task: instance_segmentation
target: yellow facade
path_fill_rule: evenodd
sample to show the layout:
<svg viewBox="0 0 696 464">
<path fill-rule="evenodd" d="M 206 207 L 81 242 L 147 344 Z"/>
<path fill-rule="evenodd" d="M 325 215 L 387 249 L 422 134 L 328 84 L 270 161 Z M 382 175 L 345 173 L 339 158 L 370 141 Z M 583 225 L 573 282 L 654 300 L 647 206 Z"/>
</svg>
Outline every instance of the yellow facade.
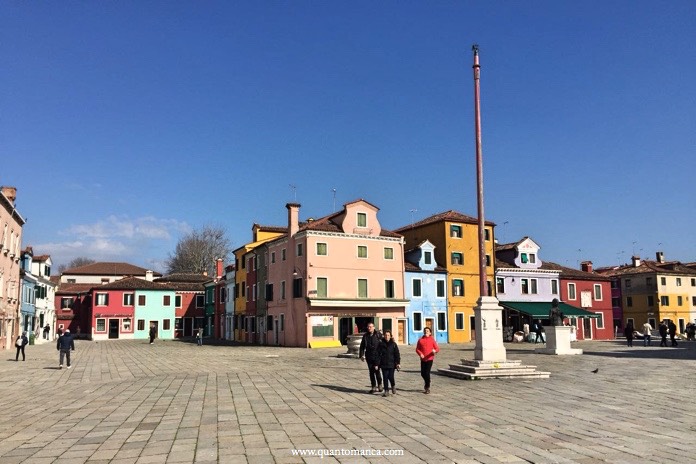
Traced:
<svg viewBox="0 0 696 464">
<path fill-rule="evenodd" d="M 412 249 L 427 239 L 435 245 L 434 255 L 438 265 L 447 268 L 448 276 L 447 300 L 448 308 L 448 337 L 450 343 L 462 343 L 472 341 L 472 327 L 470 322 L 474 315 L 474 308 L 480 296 L 479 285 L 478 240 L 478 225 L 474 223 L 459 222 L 442 220 L 434 223 L 398 230 L 406 239 L 405 249 Z M 488 239 L 485 243 L 486 254 L 490 257 L 487 269 L 487 278 L 493 295 L 495 295 L 494 276 L 494 231 L 492 225 L 486 225 Z M 455 280 L 461 280 L 463 284 L 463 296 L 455 296 L 453 292 Z M 458 329 L 456 323 L 457 313 L 463 313 L 463 328 Z M 460 254 L 463 262 L 455 265 L 453 254 Z M 452 225 L 460 229 L 453 233 Z"/>
</svg>

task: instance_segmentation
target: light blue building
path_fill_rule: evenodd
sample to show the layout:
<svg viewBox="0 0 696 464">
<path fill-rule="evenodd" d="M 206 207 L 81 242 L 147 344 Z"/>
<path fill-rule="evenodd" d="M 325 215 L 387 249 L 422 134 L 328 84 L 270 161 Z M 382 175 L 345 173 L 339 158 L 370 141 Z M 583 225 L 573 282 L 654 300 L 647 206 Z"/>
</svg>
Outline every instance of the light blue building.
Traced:
<svg viewBox="0 0 696 464">
<path fill-rule="evenodd" d="M 170 340 L 174 340 L 174 324 L 176 316 L 175 311 L 176 292 L 172 289 L 145 289 L 141 288 L 135 290 L 134 300 L 135 304 L 134 318 L 136 322 L 134 334 L 134 339 L 148 339 L 150 327 L 154 325 L 157 330 L 157 338 Z M 151 282 L 145 282 L 141 287 L 156 285 L 164 286 L 164 284 L 154 284 Z"/>
<path fill-rule="evenodd" d="M 20 314 L 20 332 L 27 332 L 27 337 L 30 337 L 36 329 L 36 292 L 37 278 L 31 274 L 33 253 L 31 247 L 29 247 L 21 253 L 20 269 L 21 287 Z"/>
<path fill-rule="evenodd" d="M 406 309 L 406 314 L 408 322 L 407 335 L 408 344 L 415 344 L 422 335 L 424 327 L 431 327 L 437 343 L 448 343 L 447 310 L 447 293 L 446 289 L 447 275 L 446 268 L 438 266 L 435 260 L 434 253 L 435 246 L 429 241 L 425 240 L 416 247 L 405 252 L 405 283 L 404 287 L 405 297 L 411 301 Z"/>
</svg>

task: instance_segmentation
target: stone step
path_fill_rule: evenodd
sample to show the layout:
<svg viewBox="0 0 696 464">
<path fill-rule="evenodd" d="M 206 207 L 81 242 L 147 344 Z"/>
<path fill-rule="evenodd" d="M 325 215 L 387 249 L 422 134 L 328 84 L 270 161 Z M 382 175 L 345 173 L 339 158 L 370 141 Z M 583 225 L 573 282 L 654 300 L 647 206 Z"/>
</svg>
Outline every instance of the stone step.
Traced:
<svg viewBox="0 0 696 464">
<path fill-rule="evenodd" d="M 531 379 L 545 379 L 550 377 L 550 372 L 541 372 L 537 371 L 522 373 L 516 373 L 497 370 L 496 372 L 482 373 L 473 372 L 475 373 L 464 372 L 447 369 L 438 369 L 438 374 L 459 379 L 466 380 L 491 379 L 493 378 L 498 379 L 518 379 L 522 380 Z"/>
<path fill-rule="evenodd" d="M 507 374 L 512 373 L 530 373 L 536 371 L 536 366 L 522 366 L 503 368 L 477 368 L 469 366 L 451 364 L 448 369 L 459 372 L 482 374 L 485 373 L 489 373 L 502 372 Z"/>
<path fill-rule="evenodd" d="M 467 359 L 461 359 L 460 361 L 462 365 L 475 367 L 486 368 L 503 368 L 518 367 L 522 364 L 520 360 L 510 360 L 497 362 L 491 361 L 482 361 Z"/>
</svg>

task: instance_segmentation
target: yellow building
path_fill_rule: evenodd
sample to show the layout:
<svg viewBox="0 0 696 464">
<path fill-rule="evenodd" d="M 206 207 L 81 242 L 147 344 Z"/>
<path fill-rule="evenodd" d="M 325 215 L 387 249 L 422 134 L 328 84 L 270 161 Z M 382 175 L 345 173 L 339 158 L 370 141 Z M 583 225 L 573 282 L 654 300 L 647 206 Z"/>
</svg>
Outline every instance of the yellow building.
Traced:
<svg viewBox="0 0 696 464">
<path fill-rule="evenodd" d="M 395 231 L 405 237 L 405 249 L 413 248 L 426 239 L 436 246 L 434 253 L 437 264 L 446 268 L 448 275 L 447 301 L 448 309 L 448 335 L 450 343 L 468 342 L 475 339 L 474 324 L 474 308 L 480 296 L 479 277 L 478 225 L 476 218 L 450 210 L 429 217 Z M 485 225 L 485 244 L 487 267 L 488 294 L 495 297 L 495 289 L 493 284 L 495 260 L 494 245 L 494 223 L 487 221 Z"/>
</svg>

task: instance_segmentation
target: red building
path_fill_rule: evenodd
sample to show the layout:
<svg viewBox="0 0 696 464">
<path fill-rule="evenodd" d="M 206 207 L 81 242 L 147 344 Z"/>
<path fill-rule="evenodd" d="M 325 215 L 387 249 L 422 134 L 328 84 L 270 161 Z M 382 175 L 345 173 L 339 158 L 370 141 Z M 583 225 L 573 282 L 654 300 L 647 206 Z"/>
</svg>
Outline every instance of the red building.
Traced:
<svg viewBox="0 0 696 464">
<path fill-rule="evenodd" d="M 175 327 L 174 338 L 185 338 L 195 336 L 195 329 L 204 327 L 205 323 L 205 290 L 204 283 L 211 279 L 207 276 L 202 274 L 180 273 L 174 273 L 153 280 L 159 283 L 165 283 L 176 291 L 175 304 Z"/>
<path fill-rule="evenodd" d="M 552 269 L 560 271 L 560 300 L 568 304 L 600 315 L 599 318 L 579 318 L 568 322 L 577 327 L 577 340 L 584 340 L 592 339 L 599 340 L 614 339 L 611 278 L 602 276 L 592 272 L 592 264 L 589 260 L 581 263 L 582 270 L 570 268 L 553 263 L 545 262 L 544 269 Z"/>
<path fill-rule="evenodd" d="M 72 283 L 68 284 L 62 283 L 58 288 L 56 292 L 55 301 L 56 325 L 55 330 L 56 334 L 68 329 L 75 337 L 89 337 L 92 331 L 91 304 L 91 290 L 96 284 L 82 284 Z"/>
</svg>

